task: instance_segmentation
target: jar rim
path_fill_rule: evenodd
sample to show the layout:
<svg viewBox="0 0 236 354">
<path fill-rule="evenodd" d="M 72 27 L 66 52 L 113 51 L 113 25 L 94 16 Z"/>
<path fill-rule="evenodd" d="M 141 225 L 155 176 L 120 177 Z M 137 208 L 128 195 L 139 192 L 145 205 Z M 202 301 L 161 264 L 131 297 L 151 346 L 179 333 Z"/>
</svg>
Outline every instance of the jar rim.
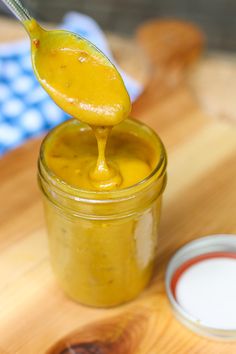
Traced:
<svg viewBox="0 0 236 354">
<path fill-rule="evenodd" d="M 133 124 L 137 124 L 147 130 L 154 136 L 159 144 L 160 148 L 160 157 L 157 162 L 156 166 L 153 169 L 149 175 L 140 181 L 132 185 L 125 188 L 108 191 L 88 190 L 73 186 L 69 184 L 62 179 L 53 172 L 47 165 L 45 161 L 44 154 L 44 149 L 47 139 L 53 134 L 54 130 L 64 125 L 68 124 L 68 120 L 64 122 L 57 126 L 46 135 L 43 140 L 41 144 L 38 162 L 38 168 L 40 177 L 41 177 L 48 182 L 53 184 L 56 189 L 70 197 L 70 195 L 73 199 L 84 200 L 90 200 L 106 202 L 118 201 L 124 199 L 129 199 L 133 194 L 143 190 L 150 185 L 153 181 L 158 180 L 164 175 L 166 171 L 167 161 L 167 157 L 166 150 L 162 141 L 156 132 L 152 128 L 148 126 L 144 123 L 132 118 L 127 118 L 126 121 Z M 72 117 L 69 121 L 83 124 L 83 123 Z"/>
</svg>

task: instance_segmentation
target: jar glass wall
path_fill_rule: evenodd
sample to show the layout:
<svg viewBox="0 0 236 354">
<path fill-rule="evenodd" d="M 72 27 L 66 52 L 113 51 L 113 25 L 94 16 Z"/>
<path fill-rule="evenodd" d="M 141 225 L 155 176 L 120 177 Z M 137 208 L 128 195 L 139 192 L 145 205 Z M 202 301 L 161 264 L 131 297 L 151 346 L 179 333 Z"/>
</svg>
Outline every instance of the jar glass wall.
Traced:
<svg viewBox="0 0 236 354">
<path fill-rule="evenodd" d="M 114 128 L 122 132 L 131 132 L 148 141 L 153 147 L 159 151 L 159 156 L 156 166 L 148 177 L 135 185 L 123 189 L 111 191 L 91 191 L 79 189 L 65 183 L 48 168 L 45 158 L 45 150 L 57 133 L 61 133 L 66 126 L 72 125 L 77 129 L 87 129 L 85 125 L 75 120 L 70 120 L 57 127 L 49 133 L 42 143 L 39 159 L 39 183 L 44 196 L 44 205 L 48 231 L 51 260 L 52 266 L 60 285 L 69 296 L 79 302 L 87 305 L 99 307 L 111 307 L 131 300 L 141 292 L 151 279 L 156 255 L 158 228 L 160 218 L 161 200 L 166 181 L 166 155 L 164 147 L 157 135 L 145 125 L 133 120 L 128 119 Z"/>
</svg>

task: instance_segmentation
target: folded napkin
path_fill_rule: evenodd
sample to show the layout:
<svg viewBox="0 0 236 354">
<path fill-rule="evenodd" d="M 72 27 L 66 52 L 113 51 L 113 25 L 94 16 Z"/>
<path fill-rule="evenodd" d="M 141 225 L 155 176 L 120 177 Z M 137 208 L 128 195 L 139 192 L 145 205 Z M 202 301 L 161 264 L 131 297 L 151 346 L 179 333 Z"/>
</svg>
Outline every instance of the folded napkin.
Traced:
<svg viewBox="0 0 236 354">
<path fill-rule="evenodd" d="M 32 69 L 30 55 L 30 45 L 29 40 L 23 40 L 12 43 L 4 44 L 0 44 L 0 155 L 24 142 L 28 138 L 34 137 L 50 129 L 68 118 L 68 115 L 61 110 L 41 87 L 34 76 Z M 71 12 L 66 15 L 60 27 L 76 33 L 84 37 L 94 43 L 100 50 L 106 54 L 109 58 L 117 67 L 122 76 L 132 101 L 136 99 L 142 90 L 141 84 L 124 73 L 116 64 L 108 45 L 106 38 L 104 34 L 96 22 L 91 18 L 83 14 Z"/>
</svg>

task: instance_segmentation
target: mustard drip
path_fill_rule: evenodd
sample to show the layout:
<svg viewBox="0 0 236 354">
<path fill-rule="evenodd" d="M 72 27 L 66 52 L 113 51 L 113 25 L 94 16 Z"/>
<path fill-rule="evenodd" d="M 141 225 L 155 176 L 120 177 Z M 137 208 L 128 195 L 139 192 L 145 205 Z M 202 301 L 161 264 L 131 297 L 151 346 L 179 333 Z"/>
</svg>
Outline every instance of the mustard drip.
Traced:
<svg viewBox="0 0 236 354">
<path fill-rule="evenodd" d="M 115 167 L 108 163 L 105 154 L 107 142 L 109 135 L 111 131 L 111 127 L 93 127 L 93 128 L 97 142 L 98 148 L 98 158 L 96 163 L 96 167 L 91 170 L 89 175 L 91 179 L 91 184 L 97 189 L 104 189 L 109 190 L 114 189 L 119 187 L 122 181 L 119 171 Z"/>
</svg>

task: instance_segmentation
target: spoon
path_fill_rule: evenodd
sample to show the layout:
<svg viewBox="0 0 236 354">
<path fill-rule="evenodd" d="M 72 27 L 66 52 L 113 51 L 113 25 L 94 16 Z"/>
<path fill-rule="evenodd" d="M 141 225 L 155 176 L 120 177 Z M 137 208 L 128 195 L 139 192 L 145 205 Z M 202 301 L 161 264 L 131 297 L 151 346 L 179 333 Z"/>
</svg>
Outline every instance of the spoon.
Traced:
<svg viewBox="0 0 236 354">
<path fill-rule="evenodd" d="M 39 82 L 57 104 L 60 107 L 68 114 L 80 120 L 93 126 L 112 126 L 119 123 L 128 116 L 131 109 L 130 99 L 120 75 L 114 66 L 104 54 L 89 41 L 71 32 L 62 30 L 44 30 L 29 13 L 19 0 L 2 0 L 11 11 L 21 22 L 25 28 L 31 40 L 31 55 L 33 68 L 36 76 Z"/>
<path fill-rule="evenodd" d="M 10 10 L 23 24 L 24 26 L 24 22 L 28 20 L 31 20 L 32 18 L 28 11 L 22 4 L 19 0 L 2 0 L 2 1 Z"/>
</svg>

